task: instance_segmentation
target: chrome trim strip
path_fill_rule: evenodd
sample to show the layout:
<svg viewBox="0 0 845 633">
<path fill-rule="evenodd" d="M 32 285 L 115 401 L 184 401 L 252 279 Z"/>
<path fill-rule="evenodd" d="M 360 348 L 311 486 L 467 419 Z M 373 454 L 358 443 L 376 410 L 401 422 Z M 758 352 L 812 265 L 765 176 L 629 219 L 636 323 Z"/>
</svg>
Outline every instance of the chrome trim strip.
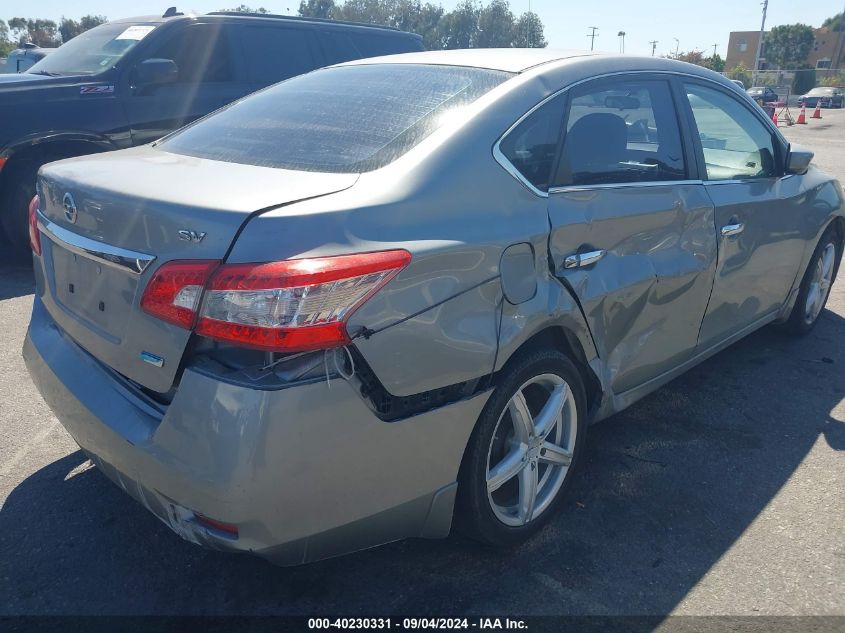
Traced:
<svg viewBox="0 0 845 633">
<path fill-rule="evenodd" d="M 705 183 L 701 180 L 665 180 L 663 181 L 654 181 L 600 184 L 590 185 L 572 185 L 568 186 L 554 187 L 549 190 L 549 194 L 565 193 L 569 192 L 588 191 L 602 189 L 635 188 L 666 186 L 693 185 L 700 185 Z"/>
<path fill-rule="evenodd" d="M 137 275 L 142 274 L 157 257 L 148 254 L 121 248 L 76 234 L 52 222 L 40 210 L 37 211 L 38 227 L 43 234 L 61 247 L 74 253 L 108 266 Z"/>
</svg>

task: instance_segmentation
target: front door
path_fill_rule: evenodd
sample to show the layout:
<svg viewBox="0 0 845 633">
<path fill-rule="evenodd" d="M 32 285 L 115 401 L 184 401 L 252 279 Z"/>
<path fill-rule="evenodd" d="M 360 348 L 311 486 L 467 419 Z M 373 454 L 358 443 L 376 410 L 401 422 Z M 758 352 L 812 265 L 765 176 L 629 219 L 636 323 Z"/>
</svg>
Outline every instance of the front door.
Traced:
<svg viewBox="0 0 845 633">
<path fill-rule="evenodd" d="M 578 297 L 599 352 L 609 371 L 613 391 L 618 394 L 638 386 L 677 366 L 694 355 L 698 333 L 711 290 L 716 258 L 713 207 L 701 183 L 688 177 L 693 154 L 682 144 L 672 87 L 667 78 L 625 75 L 572 88 L 566 111 L 563 146 L 549 191 L 550 250 L 556 276 Z"/>
<path fill-rule="evenodd" d="M 796 277 L 806 244 L 801 228 L 801 203 L 806 195 L 799 176 L 784 177 L 783 171 L 785 147 L 763 117 L 762 111 L 755 112 L 752 105 L 743 103 L 726 89 L 689 81 L 684 85 L 700 144 L 700 157 L 706 168 L 705 187 L 715 206 L 716 227 L 719 246 L 718 264 L 711 299 L 701 328 L 700 345 L 704 350 L 778 311 L 784 303 Z"/>
<path fill-rule="evenodd" d="M 175 62 L 178 70 L 178 80 L 174 83 L 139 90 L 129 86 L 124 101 L 135 145 L 148 143 L 250 92 L 251 87 L 242 69 L 237 66 L 237 43 L 230 32 L 234 26 L 218 23 L 193 23 L 173 32 L 158 46 L 154 47 L 145 54 L 143 59 L 169 59 Z"/>
</svg>

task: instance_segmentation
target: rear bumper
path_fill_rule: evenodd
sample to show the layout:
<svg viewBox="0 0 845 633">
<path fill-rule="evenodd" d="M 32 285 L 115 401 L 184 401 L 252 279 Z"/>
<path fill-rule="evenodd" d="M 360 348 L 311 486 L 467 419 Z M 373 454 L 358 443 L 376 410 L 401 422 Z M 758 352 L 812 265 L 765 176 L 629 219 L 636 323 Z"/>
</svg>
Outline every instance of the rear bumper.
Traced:
<svg viewBox="0 0 845 633">
<path fill-rule="evenodd" d="M 61 332 L 37 297 L 23 353 L 34 382 L 65 428 L 105 474 L 186 540 L 217 549 L 254 552 L 279 564 L 299 564 L 411 536 L 442 537 L 449 533 L 460 460 L 473 426 L 489 394 L 484 394 L 398 422 L 386 423 L 375 417 L 349 383 L 339 379 L 298 385 L 270 392 L 224 383 L 187 368 L 175 398 L 164 413 L 143 400 Z M 239 527 L 235 538 L 195 522 L 195 512 Z"/>
</svg>

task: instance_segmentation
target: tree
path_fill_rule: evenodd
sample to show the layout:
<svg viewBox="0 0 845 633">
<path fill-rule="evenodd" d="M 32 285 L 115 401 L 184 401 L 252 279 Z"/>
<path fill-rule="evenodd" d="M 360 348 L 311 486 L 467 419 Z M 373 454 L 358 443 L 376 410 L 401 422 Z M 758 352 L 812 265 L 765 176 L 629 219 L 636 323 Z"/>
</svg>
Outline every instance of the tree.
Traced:
<svg viewBox="0 0 845 633">
<path fill-rule="evenodd" d="M 57 30 L 57 26 L 55 22 L 51 20 L 39 19 L 31 19 L 16 17 L 9 20 L 8 26 L 12 33 L 12 40 L 20 46 L 26 43 L 31 42 L 42 47 L 57 47 L 61 43 Z"/>
<path fill-rule="evenodd" d="M 453 11 L 444 16 L 442 27 L 442 48 L 448 49 L 471 48 L 476 46 L 478 31 L 478 20 L 480 13 L 480 8 L 471 0 L 462 0 Z"/>
<path fill-rule="evenodd" d="M 4 20 L 0 20 L 0 57 L 6 57 L 16 47 L 9 38 L 9 28 Z"/>
<path fill-rule="evenodd" d="M 834 15 L 836 16 L 828 18 L 823 22 L 822 26 L 828 28 L 833 31 L 838 32 L 845 31 L 845 12 Z"/>
<path fill-rule="evenodd" d="M 262 7 L 257 8 L 253 8 L 245 4 L 241 4 L 235 8 L 227 9 L 221 9 L 220 12 L 235 13 L 253 13 L 264 14 L 268 13 L 268 10 Z"/>
<path fill-rule="evenodd" d="M 82 17 L 79 21 L 63 17 L 59 25 L 58 29 L 61 35 L 62 43 L 65 43 L 82 33 L 108 21 L 105 16 L 87 15 Z"/>
<path fill-rule="evenodd" d="M 670 53 L 667 58 L 685 62 L 701 66 L 706 66 L 703 52 L 696 50 L 676 53 Z"/>
<path fill-rule="evenodd" d="M 706 60 L 707 67 L 717 72 L 724 72 L 725 68 L 725 60 L 721 58 L 718 54 L 714 54 L 714 55 Z"/>
<path fill-rule="evenodd" d="M 812 27 L 802 24 L 776 26 L 767 33 L 764 40 L 766 61 L 782 69 L 801 67 L 806 61 L 808 55 L 813 46 L 815 39 Z"/>
<path fill-rule="evenodd" d="M 728 73 L 728 78 L 741 81 L 745 86 L 746 88 L 751 87 L 752 81 L 752 76 L 746 67 L 741 62 Z"/>
<path fill-rule="evenodd" d="M 300 16 L 327 19 L 331 19 L 336 8 L 334 0 L 301 0 L 298 12 Z"/>
<path fill-rule="evenodd" d="M 542 22 L 537 14 L 533 12 L 525 12 L 519 18 L 514 26 L 514 44 L 516 47 L 531 48 L 543 48 L 547 46 L 547 42 L 544 36 L 544 30 Z"/>
<path fill-rule="evenodd" d="M 513 46 L 515 19 L 506 0 L 492 0 L 490 4 L 480 10 L 477 24 L 478 28 L 476 46 L 482 48 L 497 48 Z"/>
</svg>

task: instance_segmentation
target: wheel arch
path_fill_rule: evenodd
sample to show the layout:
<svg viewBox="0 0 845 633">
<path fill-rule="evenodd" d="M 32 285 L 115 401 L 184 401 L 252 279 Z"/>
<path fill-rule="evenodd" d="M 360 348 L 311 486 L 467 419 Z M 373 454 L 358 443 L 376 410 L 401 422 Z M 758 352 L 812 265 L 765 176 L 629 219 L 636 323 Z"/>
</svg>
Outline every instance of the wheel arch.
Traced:
<svg viewBox="0 0 845 633">
<path fill-rule="evenodd" d="M 0 157 L 5 158 L 5 163 L 0 173 L 0 194 L 4 193 L 13 173 L 22 165 L 31 162 L 36 162 L 41 164 L 54 160 L 119 149 L 110 140 L 100 135 L 88 132 L 66 131 L 37 136 L 32 136 L 21 139 L 5 147 L 0 153 Z"/>
<path fill-rule="evenodd" d="M 493 381 L 496 385 L 500 380 L 521 357 L 536 350 L 547 349 L 556 349 L 568 357 L 577 368 L 584 384 L 587 400 L 588 409 L 591 414 L 596 410 L 601 402 L 604 391 L 600 380 L 594 369 L 591 361 L 597 358 L 595 351 L 591 344 L 586 351 L 579 336 L 570 328 L 563 324 L 557 323 L 546 325 L 529 336 L 518 345 L 495 372 Z"/>
</svg>

